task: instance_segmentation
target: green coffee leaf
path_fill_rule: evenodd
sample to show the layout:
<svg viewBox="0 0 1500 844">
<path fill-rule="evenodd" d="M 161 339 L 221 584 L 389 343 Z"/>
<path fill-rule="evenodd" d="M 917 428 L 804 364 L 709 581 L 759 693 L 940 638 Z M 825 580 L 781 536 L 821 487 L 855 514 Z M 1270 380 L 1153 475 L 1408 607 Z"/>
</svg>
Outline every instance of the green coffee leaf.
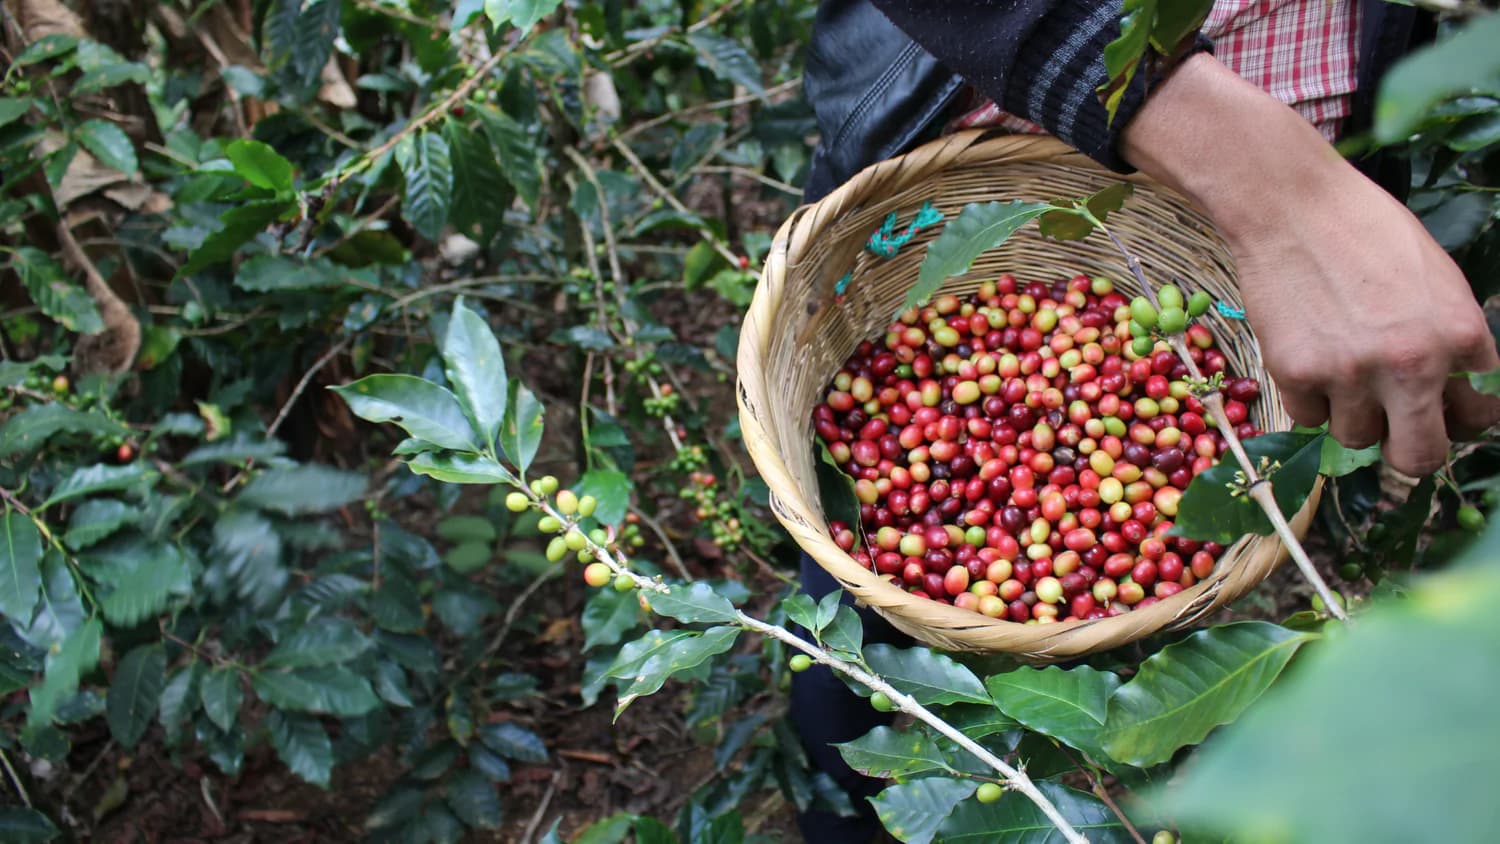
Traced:
<svg viewBox="0 0 1500 844">
<path fill-rule="evenodd" d="M 589 598 L 583 612 L 581 623 L 585 636 L 584 651 L 591 650 L 596 647 L 613 645 L 619 642 L 625 633 L 633 629 L 640 623 L 641 613 L 638 600 L 634 593 L 621 593 L 611 589 L 596 590 Z"/>
<path fill-rule="evenodd" d="M 501 756 L 523 763 L 540 764 L 547 762 L 548 756 L 544 742 L 532 731 L 511 722 L 500 722 L 479 727 L 478 736 L 482 744 Z"/>
<path fill-rule="evenodd" d="M 858 739 L 834 745 L 849 766 L 867 776 L 882 778 L 902 777 L 937 771 L 952 771 L 943 752 L 927 734 L 917 729 L 899 731 L 881 725 Z"/>
<path fill-rule="evenodd" d="M 668 633 L 657 630 L 650 631 L 642 638 L 623 646 L 607 675 L 631 681 L 621 694 L 615 713 L 616 719 L 635 698 L 653 693 L 675 674 L 693 669 L 708 659 L 733 647 L 740 631 L 737 627 L 721 626 L 699 633 L 691 631 L 675 631 Z"/>
<path fill-rule="evenodd" d="M 180 743 L 184 735 L 184 728 L 199 708 L 199 679 L 204 667 L 198 662 L 192 662 L 176 671 L 167 682 L 162 691 L 158 708 L 158 720 L 166 735 L 168 745 L 174 747 Z"/>
<path fill-rule="evenodd" d="M 544 408 L 531 391 L 518 381 L 511 381 L 510 386 L 510 399 L 500 434 L 499 442 L 503 452 L 516 466 L 523 476 L 530 466 L 540 444 L 543 431 L 543 418 Z"/>
<path fill-rule="evenodd" d="M 0 522 L 0 613 L 18 623 L 24 624 L 29 621 L 41 590 L 42 582 L 40 567 L 42 556 L 41 535 L 30 518 L 7 507 Z"/>
<path fill-rule="evenodd" d="M 514 475 L 502 464 L 491 458 L 458 453 L 440 454 L 427 452 L 419 454 L 407 462 L 407 466 L 415 473 L 432 477 L 438 480 L 451 483 L 488 484 L 508 483 L 515 480 Z"/>
<path fill-rule="evenodd" d="M 1135 677 L 1117 689 L 1109 704 L 1109 710 L 1102 735 L 1104 748 L 1114 760 L 1142 768 L 1169 761 L 1179 748 L 1200 743 L 1215 727 L 1234 721 L 1269 687 L 1298 649 L 1317 634 L 1295 632 L 1267 622 L 1240 622 L 1202 630 L 1152 655 L 1143 663 Z"/>
<path fill-rule="evenodd" d="M 540 20 L 553 12 L 560 4 L 560 0 L 483 0 L 483 12 L 497 30 L 509 22 L 523 35 L 529 32 Z"/>
<path fill-rule="evenodd" d="M 92 618 L 80 628 L 70 635 L 55 649 L 48 652 L 45 662 L 45 672 L 42 684 L 30 691 L 31 709 L 26 720 L 29 727 L 36 728 L 49 723 L 58 705 L 77 691 L 80 676 L 94 668 L 99 660 L 102 626 L 98 618 Z"/>
<path fill-rule="evenodd" d="M 938 828 L 938 840 L 944 844 L 1048 844 L 1062 839 L 1053 824 L 1034 803 L 1017 793 L 1008 793 L 995 803 L 985 804 L 973 799 L 961 802 Z M 1049 781 L 1038 781 L 1037 787 L 1070 823 L 1093 844 L 1132 844 L 1134 840 L 1106 804 L 1089 794 Z"/>
<path fill-rule="evenodd" d="M 457 817 L 470 827 L 482 829 L 496 829 L 501 825 L 502 811 L 496 786 L 479 773 L 471 769 L 456 772 L 447 779 L 444 788 L 446 802 Z"/>
<path fill-rule="evenodd" d="M 28 246 L 21 246 L 11 254 L 11 266 L 43 314 L 55 320 L 69 330 L 83 334 L 96 334 L 104 329 L 103 320 L 93 299 L 83 287 L 71 281 L 61 265 L 41 250 Z"/>
<path fill-rule="evenodd" d="M 459 515 L 446 517 L 436 525 L 435 532 L 439 537 L 452 542 L 490 542 L 498 538 L 494 522 L 490 518 L 474 515 Z"/>
<path fill-rule="evenodd" d="M 238 720 L 238 714 L 242 704 L 243 696 L 239 670 L 232 668 L 216 668 L 203 676 L 200 685 L 200 697 L 205 713 L 214 724 L 227 733 Z"/>
<path fill-rule="evenodd" d="M 698 64 L 720 79 L 743 87 L 752 94 L 761 95 L 764 90 L 760 65 L 738 41 L 706 30 L 686 34 L 685 40 L 696 52 Z"/>
<path fill-rule="evenodd" d="M 1105 104 L 1108 122 L 1112 124 L 1119 105 L 1146 53 L 1157 15 L 1157 0 L 1124 0 L 1120 21 L 1121 35 L 1105 47 L 1103 55 L 1107 80 L 1097 88 L 1098 92 L 1106 94 Z"/>
<path fill-rule="evenodd" d="M 342 617 L 319 617 L 298 625 L 267 655 L 261 665 L 266 668 L 307 668 L 351 662 L 363 655 L 372 645 L 371 641 L 350 619 Z"/>
<path fill-rule="evenodd" d="M 380 705 L 368 679 L 343 666 L 324 666 L 314 669 L 254 671 L 252 675 L 252 686 L 261 699 L 283 709 L 349 717 L 366 714 Z"/>
<path fill-rule="evenodd" d="M 334 760 L 332 744 L 327 734 L 316 718 L 307 715 L 273 710 L 266 717 L 266 727 L 277 754 L 294 774 L 305 781 L 326 789 L 330 781 Z"/>
<path fill-rule="evenodd" d="M 485 448 L 491 448 L 499 436 L 507 409 L 509 390 L 505 364 L 499 343 L 484 317 L 466 305 L 460 296 L 454 303 L 442 345 L 442 353 L 447 377 Z"/>
<path fill-rule="evenodd" d="M 124 436 L 129 430 L 101 413 L 76 410 L 58 402 L 30 406 L 10 417 L 0 429 L 0 457 L 36 451 L 52 436 L 65 433 L 80 433 L 103 437 Z"/>
<path fill-rule="evenodd" d="M 241 264 L 234 280 L 235 287 L 252 292 L 262 292 L 321 289 L 335 287 L 343 283 L 344 276 L 334 264 L 324 259 L 303 260 L 281 255 L 262 255 L 253 257 Z"/>
<path fill-rule="evenodd" d="M 120 171 L 128 175 L 134 175 L 138 168 L 138 159 L 133 143 L 125 132 L 118 125 L 98 118 L 84 121 L 76 130 L 76 140 L 104 165 Z"/>
<path fill-rule="evenodd" d="M 188 595 L 191 591 L 191 572 L 188 562 L 179 546 L 172 544 L 151 545 L 142 541 L 113 544 L 103 551 L 91 553 L 80 560 L 91 578 L 108 588 L 100 605 L 107 620 L 118 626 L 129 627 L 155 616 L 167 607 L 174 595 Z"/>
<path fill-rule="evenodd" d="M 285 199 L 269 199 L 246 202 L 232 208 L 220 216 L 221 228 L 205 237 L 178 272 L 179 276 L 191 275 L 216 264 L 229 261 L 242 246 L 264 230 L 274 221 L 299 213 L 295 202 Z"/>
<path fill-rule="evenodd" d="M 811 635 L 816 636 L 825 625 L 820 625 L 817 617 L 818 605 L 809 595 L 799 592 L 784 599 L 781 604 L 781 609 L 786 615 L 788 619 L 806 629 Z"/>
<path fill-rule="evenodd" d="M 59 644 L 85 623 L 87 616 L 72 572 L 62 554 L 55 549 L 48 549 L 43 555 L 41 563 L 41 598 L 29 623 L 25 624 L 13 616 L 11 627 L 27 643 L 40 650 L 50 650 L 53 645 Z"/>
<path fill-rule="evenodd" d="M 629 476 L 623 472 L 611 469 L 594 469 L 585 473 L 571 488 L 578 496 L 593 495 L 597 502 L 594 518 L 600 523 L 607 525 L 616 525 L 623 521 L 629 509 L 633 484 Z"/>
<path fill-rule="evenodd" d="M 460 451 L 478 451 L 474 432 L 457 397 L 447 389 L 417 377 L 403 374 L 377 374 L 360 379 L 350 384 L 332 389 L 344 399 L 356 415 L 372 423 L 394 422 L 412 436 L 432 442 L 442 448 Z"/>
<path fill-rule="evenodd" d="M 235 172 L 242 176 L 254 186 L 279 193 L 291 193 L 295 186 L 292 164 L 267 144 L 251 139 L 235 139 L 225 149 L 225 154 L 234 166 Z"/>
<path fill-rule="evenodd" d="M 29 112 L 34 102 L 31 98 L 0 97 L 0 128 L 18 120 Z"/>
<path fill-rule="evenodd" d="M 541 171 L 537 156 L 537 146 L 531 140 L 525 128 L 508 115 L 487 105 L 476 109 L 480 117 L 498 160 L 501 171 L 527 206 L 535 210 L 537 206 L 541 183 Z"/>
<path fill-rule="evenodd" d="M 134 748 L 155 716 L 166 681 L 166 654 L 161 644 L 139 646 L 131 651 L 118 663 L 107 697 L 106 721 L 115 740 L 127 748 Z"/>
<path fill-rule="evenodd" d="M 839 654 L 848 657 L 859 657 L 863 642 L 863 632 L 862 621 L 852 606 L 840 605 L 833 620 L 821 633 L 822 644 Z"/>
<path fill-rule="evenodd" d="M 282 542 L 272 523 L 262 515 L 251 510 L 235 508 L 225 513 L 213 526 L 213 561 L 205 575 L 205 580 L 225 591 L 231 586 L 235 595 L 257 608 L 268 607 L 281 593 L 289 576 L 282 562 Z"/>
<path fill-rule="evenodd" d="M 1375 109 L 1373 129 L 1377 143 L 1388 144 L 1406 139 L 1428 115 L 1432 108 L 1446 98 L 1466 93 L 1477 87 L 1492 83 L 1500 74 L 1500 52 L 1493 48 L 1500 40 L 1500 15 L 1479 15 L 1471 19 L 1449 38 L 1411 52 L 1382 77 Z"/>
<path fill-rule="evenodd" d="M 1360 449 L 1349 449 L 1329 435 L 1322 439 L 1320 458 L 1319 473 L 1332 478 L 1340 477 L 1379 462 L 1381 458 L 1381 448 L 1379 444 Z"/>
<path fill-rule="evenodd" d="M 875 644 L 864 649 L 864 659 L 873 672 L 901 691 L 912 696 L 921 705 L 968 703 L 992 704 L 991 700 L 984 687 L 971 671 L 951 658 L 924 647 L 899 649 L 886 644 Z"/>
<path fill-rule="evenodd" d="M 333 511 L 357 500 L 365 494 L 367 487 L 366 477 L 361 473 L 346 471 L 323 465 L 309 464 L 269 469 L 256 475 L 239 494 L 239 502 L 265 510 L 269 510 L 291 516 Z"/>
<path fill-rule="evenodd" d="M 451 218 L 453 226 L 483 244 L 499 226 L 516 195 L 500 167 L 495 150 L 487 137 L 470 129 L 461 121 L 451 118 L 443 124 L 442 133 L 448 144 L 454 175 L 454 187 Z"/>
<path fill-rule="evenodd" d="M 404 175 L 406 183 L 403 205 L 403 215 L 419 233 L 428 239 L 435 241 L 439 239 L 448 220 L 453 196 L 453 173 L 448 144 L 441 134 L 434 132 L 424 132 L 414 138 L 408 135 L 396 146 L 396 159 Z"/>
<path fill-rule="evenodd" d="M 118 466 L 99 464 L 76 469 L 53 489 L 52 494 L 42 507 L 44 509 L 60 502 L 95 493 L 126 489 L 154 480 L 156 476 L 155 470 L 148 470 L 140 460 L 129 464 Z"/>
<path fill-rule="evenodd" d="M 275 70 L 288 71 L 290 87 L 309 89 L 319 80 L 321 72 L 331 56 L 338 33 L 342 6 L 341 0 L 315 0 L 304 4 L 303 0 L 275 0 L 266 16 L 263 31 L 263 42 L 267 49 L 269 63 Z"/>
<path fill-rule="evenodd" d="M 1480 373 L 1469 373 L 1468 378 L 1471 385 L 1478 392 L 1492 396 L 1500 396 L 1500 368 L 1488 372 Z"/>
<path fill-rule="evenodd" d="M 1231 489 L 1239 469 L 1237 462 L 1227 457 L 1219 464 L 1195 477 L 1181 500 L 1171 535 L 1229 545 L 1248 534 L 1269 535 L 1275 531 L 1263 510 L 1246 494 L 1234 494 Z M 1288 520 L 1299 511 L 1315 485 L 1321 460 L 1323 433 L 1278 432 L 1246 440 L 1243 447 L 1251 459 L 1259 464 L 1262 458 L 1282 463 L 1281 468 L 1270 474 L 1275 500 Z"/>
<path fill-rule="evenodd" d="M 733 604 L 727 599 L 715 592 L 709 584 L 700 581 L 687 585 L 672 585 L 667 592 L 654 592 L 650 594 L 649 601 L 654 612 L 674 618 L 685 623 L 736 623 L 738 616 Z"/>
<path fill-rule="evenodd" d="M 63 538 L 64 543 L 73 551 L 81 551 L 111 536 L 121 528 L 135 523 L 138 517 L 137 509 L 114 499 L 92 498 L 83 502 L 74 510 L 69 522 L 69 527 Z"/>
<path fill-rule="evenodd" d="M 958 216 L 946 224 L 938 238 L 928 244 L 920 269 L 917 283 L 908 291 L 903 308 L 916 307 L 928 300 L 948 278 L 964 273 L 981 253 L 1001 245 L 1012 235 L 1028 222 L 1053 209 L 1052 205 L 1017 200 L 1009 202 L 972 203 L 965 206 Z"/>
<path fill-rule="evenodd" d="M 61 833 L 46 815 L 35 809 L 17 806 L 0 806 L 0 840 L 16 844 L 44 844 L 57 838 Z"/>
<path fill-rule="evenodd" d="M 1063 742 L 1100 762 L 1108 761 L 1099 745 L 1100 731 L 1105 723 L 1109 699 L 1122 682 L 1114 673 L 1081 666 L 1066 670 L 1054 666 L 1042 669 L 1024 667 L 988 678 L 985 685 L 1001 712 L 1033 730 Z"/>
<path fill-rule="evenodd" d="M 979 784 L 973 780 L 938 777 L 928 777 L 887 787 L 871 800 L 880 821 L 891 835 L 907 844 L 929 844 L 944 821 L 960 802 L 972 796 Z"/>
</svg>

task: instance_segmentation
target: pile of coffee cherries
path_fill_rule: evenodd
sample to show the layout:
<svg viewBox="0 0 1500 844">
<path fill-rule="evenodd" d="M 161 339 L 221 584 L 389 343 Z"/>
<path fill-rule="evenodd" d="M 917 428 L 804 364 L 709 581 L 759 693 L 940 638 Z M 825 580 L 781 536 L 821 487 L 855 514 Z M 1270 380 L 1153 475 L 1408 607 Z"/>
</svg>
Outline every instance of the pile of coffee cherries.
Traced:
<svg viewBox="0 0 1500 844">
<path fill-rule="evenodd" d="M 917 595 L 1014 622 L 1044 623 L 1118 615 L 1174 595 L 1212 573 L 1223 546 L 1168 536 L 1182 494 L 1196 475 L 1216 464 L 1227 445 L 1190 387 L 1187 367 L 1158 335 L 1141 344 L 1132 334 L 1132 304 L 1106 280 L 1080 276 L 1053 284 L 1023 283 L 1006 274 L 964 299 L 949 294 L 899 316 L 881 340 L 863 342 L 836 375 L 813 415 L 815 432 L 853 484 L 860 505 L 859 524 L 830 523 L 834 541 L 879 576 Z M 1232 377 L 1209 329 L 1196 323 L 1183 327 L 1190 355 L 1206 377 L 1222 374 L 1226 418 L 1242 439 L 1260 434 L 1247 417 L 1261 386 L 1253 379 Z"/>
</svg>

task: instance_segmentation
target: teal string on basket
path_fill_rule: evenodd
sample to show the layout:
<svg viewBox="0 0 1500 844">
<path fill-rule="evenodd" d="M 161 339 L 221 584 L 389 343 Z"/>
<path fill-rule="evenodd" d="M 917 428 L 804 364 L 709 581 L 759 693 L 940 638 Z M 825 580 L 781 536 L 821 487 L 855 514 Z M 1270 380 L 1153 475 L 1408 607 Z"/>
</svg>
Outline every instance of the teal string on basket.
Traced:
<svg viewBox="0 0 1500 844">
<path fill-rule="evenodd" d="M 898 214 L 894 211 L 886 217 L 880 228 L 869 237 L 865 248 L 874 255 L 888 260 L 897 256 L 902 248 L 914 238 L 920 231 L 941 221 L 944 215 L 929 202 L 924 202 L 919 208 L 913 219 L 903 231 L 896 232 Z M 838 279 L 835 284 L 835 296 L 843 296 L 852 280 L 852 270 Z"/>
</svg>

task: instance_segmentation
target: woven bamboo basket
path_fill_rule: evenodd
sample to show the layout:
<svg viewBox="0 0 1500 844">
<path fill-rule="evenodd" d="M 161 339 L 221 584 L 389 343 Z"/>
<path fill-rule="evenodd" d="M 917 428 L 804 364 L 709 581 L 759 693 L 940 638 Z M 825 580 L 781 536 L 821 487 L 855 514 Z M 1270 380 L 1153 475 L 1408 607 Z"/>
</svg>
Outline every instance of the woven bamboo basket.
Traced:
<svg viewBox="0 0 1500 844">
<path fill-rule="evenodd" d="M 748 451 L 771 492 L 771 509 L 801 547 L 862 602 L 917 640 L 943 649 L 1012 654 L 1033 664 L 1057 661 L 1117 647 L 1159 631 L 1183 628 L 1250 591 L 1286 558 L 1286 551 L 1275 537 L 1246 537 L 1227 550 L 1210 578 L 1151 606 L 1111 618 L 1028 626 L 995 619 L 907 593 L 862 566 L 833 542 L 821 507 L 816 477 L 811 415 L 833 375 L 861 341 L 881 335 L 916 278 L 926 245 L 943 227 L 927 228 L 889 260 L 864 250 L 867 239 L 894 210 L 903 226 L 924 202 L 931 202 L 950 220 L 968 203 L 1010 199 L 1047 200 L 1087 195 L 1121 179 L 1052 138 L 997 136 L 974 130 L 942 138 L 901 157 L 871 166 L 820 202 L 797 209 L 777 233 L 742 331 L 738 354 L 740 420 Z M 1239 306 L 1232 257 L 1211 222 L 1179 195 L 1136 175 L 1134 196 L 1109 221 L 1111 228 L 1141 261 L 1147 277 L 1158 284 L 1176 280 Z M 1102 235 L 1071 242 L 1046 241 L 1031 224 L 1001 247 L 982 254 L 967 274 L 949 280 L 943 291 L 965 294 L 1006 271 L 1023 281 L 1051 281 L 1081 272 L 1110 277 L 1126 296 L 1139 292 L 1119 252 Z M 1264 388 L 1251 416 L 1265 430 L 1286 430 L 1292 423 L 1261 363 L 1257 344 L 1244 322 L 1224 319 L 1211 309 L 1205 318 L 1236 374 L 1259 378 Z M 1299 536 L 1307 529 L 1317 495 L 1291 521 Z M 834 287 L 851 270 L 851 281 L 840 300 Z"/>
</svg>

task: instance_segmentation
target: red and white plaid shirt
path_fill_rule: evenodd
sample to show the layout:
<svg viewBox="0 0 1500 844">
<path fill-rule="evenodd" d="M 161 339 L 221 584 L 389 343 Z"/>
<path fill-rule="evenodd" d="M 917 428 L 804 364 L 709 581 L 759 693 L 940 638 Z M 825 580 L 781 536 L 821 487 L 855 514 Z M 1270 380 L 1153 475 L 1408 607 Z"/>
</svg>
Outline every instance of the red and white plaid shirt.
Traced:
<svg viewBox="0 0 1500 844">
<path fill-rule="evenodd" d="M 1356 86 L 1358 6 L 1355 0 L 1217 0 L 1202 30 L 1214 43 L 1214 55 L 1229 68 L 1298 111 L 1332 141 L 1336 141 Z M 1018 133 L 1044 133 L 1037 125 L 1003 111 L 980 96 L 975 106 L 949 125 L 949 130 L 983 127 L 1003 128 Z"/>
</svg>

